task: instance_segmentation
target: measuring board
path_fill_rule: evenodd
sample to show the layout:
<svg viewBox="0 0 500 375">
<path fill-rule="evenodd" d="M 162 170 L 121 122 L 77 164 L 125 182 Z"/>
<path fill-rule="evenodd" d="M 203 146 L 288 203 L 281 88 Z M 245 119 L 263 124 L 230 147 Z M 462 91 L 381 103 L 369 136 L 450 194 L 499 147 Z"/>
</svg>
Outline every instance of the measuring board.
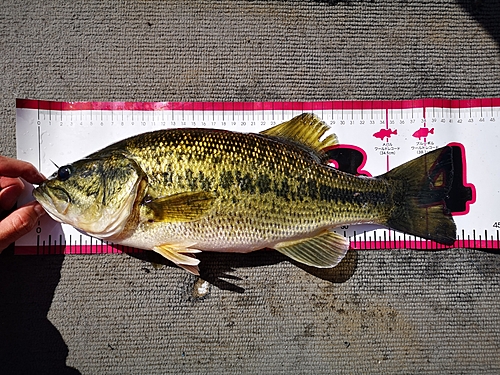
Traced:
<svg viewBox="0 0 500 375">
<path fill-rule="evenodd" d="M 53 163 L 63 165 L 73 162 L 110 144 L 136 134 L 166 128 L 206 127 L 246 132 L 260 132 L 304 112 L 312 112 L 325 121 L 338 136 L 340 145 L 329 151 L 333 164 L 352 173 L 376 176 L 429 151 L 448 144 L 454 147 L 456 189 L 468 192 L 468 199 L 453 203 L 451 210 L 457 225 L 457 239 L 453 247 L 492 249 L 500 249 L 500 184 L 497 177 L 500 133 L 500 99 L 460 100 L 429 99 L 398 101 L 258 102 L 59 102 L 17 99 L 17 158 L 33 163 L 44 175 L 51 175 L 56 169 Z M 131 252 L 136 251 L 87 236 L 67 225 L 57 223 L 46 215 L 32 232 L 15 243 L 15 254 L 66 254 Z M 440 249 L 446 246 L 377 226 L 351 225 L 337 228 L 338 232 L 350 238 L 352 249 Z M 28 191 L 20 200 L 20 205 L 34 199 Z"/>
</svg>

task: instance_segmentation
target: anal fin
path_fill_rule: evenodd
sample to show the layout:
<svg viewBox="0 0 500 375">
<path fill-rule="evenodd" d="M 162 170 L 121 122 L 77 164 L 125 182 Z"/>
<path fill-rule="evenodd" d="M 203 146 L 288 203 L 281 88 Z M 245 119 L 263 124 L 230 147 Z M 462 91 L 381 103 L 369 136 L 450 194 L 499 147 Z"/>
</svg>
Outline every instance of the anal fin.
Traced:
<svg viewBox="0 0 500 375">
<path fill-rule="evenodd" d="M 344 237 L 331 231 L 327 230 L 317 236 L 293 241 L 288 241 L 279 243 L 273 247 L 281 253 L 303 264 L 320 268 L 331 268 L 336 266 L 345 256 L 349 248 L 349 241 Z"/>
<path fill-rule="evenodd" d="M 165 244 L 166 245 L 155 246 L 152 250 L 161 255 L 170 261 L 189 272 L 195 275 L 199 276 L 199 272 L 198 265 L 200 262 L 193 254 L 201 252 L 200 250 L 188 248 L 184 246 L 177 245 Z"/>
</svg>

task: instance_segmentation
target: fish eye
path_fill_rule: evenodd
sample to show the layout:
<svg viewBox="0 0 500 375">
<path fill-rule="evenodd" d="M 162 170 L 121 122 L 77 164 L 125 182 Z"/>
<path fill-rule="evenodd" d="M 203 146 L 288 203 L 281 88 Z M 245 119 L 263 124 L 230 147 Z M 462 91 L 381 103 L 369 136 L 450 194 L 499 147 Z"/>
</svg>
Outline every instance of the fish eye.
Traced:
<svg viewBox="0 0 500 375">
<path fill-rule="evenodd" d="M 72 172 L 69 166 L 62 166 L 64 167 L 60 167 L 57 173 L 58 180 L 62 181 L 66 181 L 71 175 L 71 171 Z"/>
</svg>

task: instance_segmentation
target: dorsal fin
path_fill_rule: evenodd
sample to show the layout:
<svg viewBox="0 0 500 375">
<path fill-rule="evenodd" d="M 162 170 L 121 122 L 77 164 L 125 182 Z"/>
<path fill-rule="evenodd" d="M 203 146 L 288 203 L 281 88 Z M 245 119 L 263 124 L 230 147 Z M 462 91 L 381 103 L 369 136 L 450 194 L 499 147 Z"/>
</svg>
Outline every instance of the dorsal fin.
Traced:
<svg viewBox="0 0 500 375">
<path fill-rule="evenodd" d="M 324 140 L 320 141 L 320 139 L 330 127 L 314 114 L 308 113 L 304 113 L 295 117 L 290 120 L 263 131 L 260 134 L 277 137 L 298 143 L 314 151 L 319 157 L 323 159 L 324 155 L 322 150 L 328 147 L 338 144 L 338 140 L 335 134 L 328 135 Z"/>
</svg>

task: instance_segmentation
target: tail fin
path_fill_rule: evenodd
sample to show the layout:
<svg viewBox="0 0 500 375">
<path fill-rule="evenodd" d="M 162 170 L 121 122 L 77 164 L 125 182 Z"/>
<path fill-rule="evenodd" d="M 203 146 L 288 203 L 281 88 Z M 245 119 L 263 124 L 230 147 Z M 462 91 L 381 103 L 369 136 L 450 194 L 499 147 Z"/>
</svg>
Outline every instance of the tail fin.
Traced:
<svg viewBox="0 0 500 375">
<path fill-rule="evenodd" d="M 453 167 L 452 148 L 447 146 L 425 154 L 390 171 L 379 177 L 388 181 L 393 188 L 394 208 L 390 213 L 385 224 L 389 227 L 416 236 L 432 240 L 445 245 L 452 245 L 456 238 L 456 227 L 452 217 L 444 204 L 444 200 L 447 196 L 452 186 L 454 172 Z"/>
</svg>

